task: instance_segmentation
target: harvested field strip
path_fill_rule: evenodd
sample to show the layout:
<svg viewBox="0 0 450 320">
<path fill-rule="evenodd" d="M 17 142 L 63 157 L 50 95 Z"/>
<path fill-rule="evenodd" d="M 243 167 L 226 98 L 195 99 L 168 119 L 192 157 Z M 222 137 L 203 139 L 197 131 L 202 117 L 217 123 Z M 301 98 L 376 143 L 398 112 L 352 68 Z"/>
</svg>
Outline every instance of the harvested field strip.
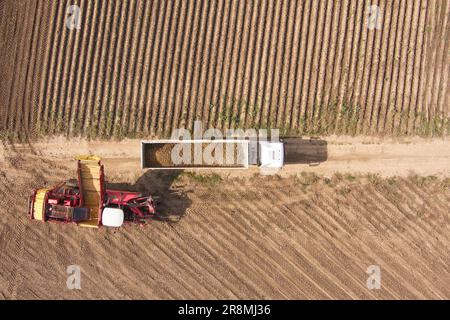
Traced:
<svg viewBox="0 0 450 320">
<path fill-rule="evenodd" d="M 55 183 L 75 174 L 75 169 L 65 162 L 48 160 L 39 155 L 16 151 L 11 148 L 1 173 L 0 222 L 0 293 L 5 298 L 235 298 L 412 298 L 449 298 L 450 292 L 447 286 L 449 275 L 447 251 L 450 242 L 449 179 L 412 176 L 408 178 L 393 177 L 386 179 L 371 175 L 366 176 L 336 175 L 328 179 L 306 174 L 291 178 L 255 177 L 248 179 L 225 178 L 212 183 L 207 179 L 196 179 L 193 175 L 183 174 L 166 182 L 166 173 L 147 172 L 135 180 L 134 174 L 108 180 L 112 183 L 128 184 L 138 190 L 159 194 L 166 210 L 172 214 L 183 214 L 177 224 L 154 221 L 146 228 L 130 226 L 116 231 L 105 229 L 91 230 L 68 225 L 63 226 L 26 220 L 26 195 L 34 188 Z M 82 267 L 82 290 L 66 290 L 66 267 L 74 263 Z M 382 273 L 382 289 L 368 291 L 366 268 L 371 265 L 379 265 Z M 170 195 L 174 190 L 186 196 Z"/>
<path fill-rule="evenodd" d="M 154 136 L 167 137 L 175 127 L 192 128 L 194 120 L 201 119 L 206 125 L 223 128 L 236 127 L 279 127 L 284 135 L 319 134 L 350 134 L 443 135 L 449 132 L 449 26 L 450 0 L 377 1 L 381 29 L 370 26 L 369 3 L 349 1 L 244 1 L 239 3 L 225 0 L 191 2 L 134 0 L 115 2 L 91 1 L 55 1 L 44 0 L 29 2 L 8 0 L 3 2 L 0 45 L 2 82 L 0 86 L 1 132 L 9 137 L 53 134 L 80 135 L 92 137 Z M 81 29 L 70 30 L 66 26 L 68 4 L 80 6 Z"/>
</svg>

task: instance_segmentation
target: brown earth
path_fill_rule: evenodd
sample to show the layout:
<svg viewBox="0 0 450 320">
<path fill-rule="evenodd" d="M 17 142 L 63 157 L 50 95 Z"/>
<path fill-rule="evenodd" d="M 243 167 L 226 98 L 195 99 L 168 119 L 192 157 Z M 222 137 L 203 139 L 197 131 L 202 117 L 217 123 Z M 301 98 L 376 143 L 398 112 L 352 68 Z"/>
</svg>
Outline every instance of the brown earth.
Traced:
<svg viewBox="0 0 450 320">
<path fill-rule="evenodd" d="M 303 172 L 309 172 L 330 177 L 336 173 L 367 174 L 377 174 L 383 177 L 397 176 L 406 177 L 413 175 L 445 177 L 450 176 L 450 138 L 429 139 L 421 138 L 401 138 L 383 139 L 375 137 L 359 137 L 331 136 L 324 139 L 311 139 L 306 137 L 284 140 L 289 144 L 287 157 L 292 160 L 278 174 L 283 177 L 288 177 Z M 69 161 L 79 154 L 95 154 L 101 156 L 107 167 L 113 167 L 120 171 L 135 172 L 140 169 L 140 159 L 141 141 L 136 139 L 127 139 L 120 141 L 105 141 L 97 140 L 89 141 L 82 139 L 67 139 L 63 137 L 47 138 L 47 139 L 28 145 L 15 145 L 15 150 L 19 153 L 23 152 L 28 153 L 32 150 L 38 150 L 40 155 L 65 163 Z M 243 176 L 250 177 L 259 172 L 255 166 L 245 170 L 218 171 L 225 176 L 239 177 Z M 0 159 L 7 157 L 8 151 L 0 149 Z M 209 169 L 202 169 L 202 173 L 209 173 Z"/>
<path fill-rule="evenodd" d="M 157 145 L 147 146 L 145 150 L 145 156 L 144 154 L 145 163 L 147 167 L 173 167 L 173 162 L 171 156 L 171 152 L 175 144 L 159 144 Z"/>
<path fill-rule="evenodd" d="M 0 171 L 0 298 L 193 298 L 390 298 L 449 299 L 450 193 L 449 31 L 450 0 L 376 1 L 382 11 L 382 29 L 367 29 L 367 1 L 180 1 L 0 0 Z M 261 177 L 257 169 L 213 172 L 140 171 L 138 139 L 118 142 L 57 138 L 20 145 L 3 142 L 18 137 L 25 141 L 52 134 L 95 137 L 166 136 L 179 127 L 191 128 L 196 118 L 213 127 L 280 128 L 283 135 L 340 134 L 445 136 L 441 139 L 357 137 L 331 136 L 319 143 L 299 138 L 289 148 L 289 164 L 275 176 Z M 146 191 L 162 198 L 158 218 L 146 227 L 92 230 L 32 221 L 26 217 L 27 197 L 33 189 L 75 177 L 74 155 L 94 153 L 103 156 L 110 187 Z M 82 290 L 66 289 L 67 265 L 78 264 L 82 271 Z M 65 28 L 66 9 L 70 3 L 81 6 L 81 30 Z M 366 268 L 378 264 L 382 273 L 382 290 L 368 290 Z"/>
<path fill-rule="evenodd" d="M 127 1 L 73 0 L 51 1 L 4 0 L 0 4 L 0 132 L 8 136 L 34 137 L 49 134 L 83 135 L 91 137 L 130 136 L 169 136 L 173 129 L 183 127 L 191 128 L 197 118 L 212 127 L 280 128 L 285 135 L 314 134 L 444 135 L 450 132 L 449 84 L 450 56 L 450 0 L 389 1 L 315 0 L 280 1 L 262 0 L 239 2 L 225 0 L 197 1 L 131 0 Z M 68 4 L 79 5 L 81 12 L 81 30 L 71 30 L 65 26 Z M 368 29 L 368 4 L 380 7 L 381 29 Z"/>
<path fill-rule="evenodd" d="M 292 165 L 297 175 L 289 177 L 292 172 L 266 177 L 254 175 L 237 177 L 223 172 L 221 180 L 195 177 L 203 171 L 190 175 L 177 171 L 141 171 L 134 152 L 137 141 L 108 142 L 64 141 L 60 138 L 31 145 L 4 145 L 1 151 L 0 212 L 0 295 L 4 298 L 70 298 L 282 298 L 354 298 L 369 299 L 390 298 L 425 299 L 430 298 L 449 299 L 450 195 L 448 160 L 442 173 L 437 163 L 435 176 L 423 177 L 412 174 L 401 168 L 399 176 L 383 178 L 375 174 L 359 175 L 355 173 L 331 174 L 329 178 L 303 172 L 307 164 Z M 52 184 L 75 176 L 75 162 L 70 159 L 77 153 L 90 151 L 105 156 L 106 173 L 110 187 L 147 191 L 161 197 L 161 218 L 146 227 L 128 226 L 117 230 L 107 229 L 92 230 L 70 225 L 62 225 L 32 221 L 26 217 L 26 197 L 33 188 Z M 380 143 L 370 138 L 373 144 L 349 138 L 343 142 L 328 141 L 330 161 L 340 161 L 334 157 L 337 150 L 354 150 L 357 156 L 363 149 L 368 154 L 366 172 L 375 173 L 371 155 L 377 154 L 380 147 L 392 155 L 394 150 L 403 152 L 403 158 L 393 159 L 422 173 L 421 162 L 433 148 L 426 149 L 427 143 L 434 147 L 443 141 L 421 141 Z M 66 289 L 67 265 L 79 265 L 82 271 L 81 290 Z M 379 265 L 382 273 L 381 290 L 368 290 L 366 269 L 371 265 Z M 344 157 L 343 163 L 357 164 L 359 160 Z M 444 141 L 443 156 L 448 157 L 448 141 Z M 325 162 L 313 168 L 320 171 Z M 390 169 L 385 165 L 385 175 L 389 175 Z M 429 167 L 433 167 L 433 160 L 428 158 Z M 390 161 L 386 159 L 375 157 L 376 161 Z M 167 216 L 174 223 L 163 222 Z"/>
</svg>

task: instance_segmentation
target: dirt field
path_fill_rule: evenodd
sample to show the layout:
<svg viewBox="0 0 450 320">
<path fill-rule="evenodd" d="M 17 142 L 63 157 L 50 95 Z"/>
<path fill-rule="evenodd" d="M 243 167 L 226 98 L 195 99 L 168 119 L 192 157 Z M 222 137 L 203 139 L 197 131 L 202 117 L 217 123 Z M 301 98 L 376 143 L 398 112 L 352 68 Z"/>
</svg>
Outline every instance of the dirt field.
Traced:
<svg viewBox="0 0 450 320">
<path fill-rule="evenodd" d="M 137 141 L 97 142 L 55 140 L 30 146 L 5 146 L 1 149 L 0 222 L 0 295 L 4 298 L 250 298 L 439 298 L 449 298 L 450 192 L 448 165 L 448 142 L 430 142 L 420 140 L 407 143 L 385 143 L 383 149 L 402 153 L 403 163 L 423 174 L 421 163 L 429 151 L 427 143 L 435 147 L 441 143 L 447 165 L 441 173 L 438 163 L 433 176 L 419 177 L 401 168 L 397 177 L 381 178 L 370 164 L 379 146 L 378 141 L 355 141 L 348 137 L 349 145 L 328 141 L 329 161 L 356 164 L 358 159 L 335 158 L 335 153 L 350 148 L 370 154 L 365 170 L 371 174 L 358 175 L 354 172 L 334 174 L 327 178 L 301 172 L 308 164 L 290 165 L 291 169 L 296 168 L 297 177 L 269 176 L 233 177 L 223 173 L 220 179 L 199 172 L 190 174 L 174 171 L 160 173 L 140 171 L 132 150 Z M 116 231 L 104 229 L 92 230 L 69 225 L 64 226 L 27 220 L 26 214 L 26 195 L 34 188 L 75 176 L 75 162 L 70 160 L 75 152 L 86 152 L 92 149 L 106 156 L 105 164 L 111 187 L 147 191 L 161 197 L 161 219 L 173 222 L 154 221 L 146 228 L 130 226 Z M 66 285 L 66 267 L 73 264 L 79 265 L 82 271 L 81 290 L 67 290 Z M 368 265 L 379 265 L 382 273 L 382 289 L 369 291 L 366 286 Z M 327 162 L 315 167 L 320 172 Z M 71 149 L 71 142 L 79 148 Z"/>
<path fill-rule="evenodd" d="M 284 134 L 336 134 L 441 135 L 449 133 L 450 5 L 449 0 L 375 1 L 330 0 L 326 1 L 226 1 L 135 1 L 48 0 L 30 1 L 5 0 L 0 2 L 0 113 L 0 131 L 4 134 L 34 137 L 38 134 L 59 134 L 94 136 L 167 136 L 174 128 L 191 127 L 196 118 L 213 127 L 279 127 Z M 81 30 L 71 30 L 65 26 L 67 4 L 79 4 L 81 12 Z M 368 29 L 369 14 L 367 8 L 370 4 L 380 6 L 381 29 Z"/>
<path fill-rule="evenodd" d="M 449 85 L 450 63 L 450 0 L 376 1 L 328 0 L 168 1 L 34 0 L 0 0 L 0 239 L 0 299 L 141 298 L 211 299 L 216 298 L 431 299 L 450 299 L 450 94 Z M 192 128 L 195 120 L 203 120 L 204 127 L 279 128 L 286 139 L 286 167 L 275 175 L 261 176 L 259 170 L 141 171 L 139 138 L 168 137 L 174 128 Z M 74 156 L 85 153 L 103 156 L 110 188 L 146 191 L 161 198 L 158 217 L 146 227 L 128 226 L 115 230 L 103 228 L 98 230 L 32 221 L 27 218 L 27 197 L 34 189 L 76 177 Z M 73 31 L 66 27 L 67 5 L 80 5 L 81 29 Z M 368 290 L 366 268 L 373 264 L 381 267 L 381 290 Z M 81 290 L 66 289 L 68 265 L 81 266 Z M 382 29 L 368 29 L 368 5 L 379 5 Z M 308 138 L 317 134 L 325 139 Z"/>
</svg>

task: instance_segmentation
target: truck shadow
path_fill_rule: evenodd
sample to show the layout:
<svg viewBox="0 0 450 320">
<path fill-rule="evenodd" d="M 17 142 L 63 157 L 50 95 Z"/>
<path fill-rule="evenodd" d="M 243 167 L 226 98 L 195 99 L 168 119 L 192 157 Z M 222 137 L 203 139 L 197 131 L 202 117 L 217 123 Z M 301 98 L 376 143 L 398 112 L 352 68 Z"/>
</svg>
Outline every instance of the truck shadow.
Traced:
<svg viewBox="0 0 450 320">
<path fill-rule="evenodd" d="M 313 138 L 308 139 L 300 138 L 283 138 L 284 146 L 284 160 L 285 164 L 308 164 L 312 166 L 318 165 L 322 162 L 326 161 L 328 158 L 327 141 L 317 138 Z"/>
<path fill-rule="evenodd" d="M 106 188 L 128 191 L 136 191 L 149 194 L 157 200 L 157 213 L 153 220 L 175 223 L 179 221 L 186 213 L 192 202 L 187 195 L 187 193 L 182 187 L 178 188 L 173 183 L 184 170 L 147 170 L 134 184 L 124 183 L 108 183 Z"/>
</svg>

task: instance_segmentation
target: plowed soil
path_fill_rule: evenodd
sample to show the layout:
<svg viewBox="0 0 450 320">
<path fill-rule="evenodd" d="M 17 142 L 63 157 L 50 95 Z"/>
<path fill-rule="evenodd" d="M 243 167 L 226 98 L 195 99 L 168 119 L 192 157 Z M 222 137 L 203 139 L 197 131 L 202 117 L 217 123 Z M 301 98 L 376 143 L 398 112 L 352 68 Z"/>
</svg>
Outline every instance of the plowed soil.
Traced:
<svg viewBox="0 0 450 320">
<path fill-rule="evenodd" d="M 335 165 L 340 162 L 351 165 L 366 160 L 365 173 L 358 174 L 357 170 L 335 175 L 331 169 L 328 177 L 302 172 L 309 164 L 289 165 L 290 171 L 276 176 L 236 175 L 222 174 L 222 180 L 187 175 L 179 171 L 141 171 L 132 150 L 139 150 L 139 141 L 109 142 L 64 141 L 60 140 L 32 145 L 4 145 L 1 150 L 0 213 L 0 296 L 7 299 L 34 298 L 189 298 L 193 299 L 218 298 L 349 298 L 373 299 L 386 298 L 424 299 L 428 298 L 449 299 L 450 195 L 448 153 L 443 152 L 447 165 L 437 163 L 433 176 L 422 177 L 415 174 L 429 173 L 419 164 L 430 155 L 428 145 L 435 147 L 441 143 L 449 150 L 447 142 L 410 141 L 406 143 L 368 143 L 338 144 L 329 140 L 328 147 L 329 161 Z M 161 198 L 160 216 L 146 227 L 128 226 L 118 230 L 106 229 L 92 230 L 70 225 L 62 225 L 32 221 L 26 217 L 27 195 L 35 188 L 56 183 L 75 176 L 74 154 L 94 150 L 105 157 L 106 174 L 111 188 L 147 191 Z M 366 270 L 371 264 L 381 267 L 381 290 L 369 290 L 366 285 L 367 277 Z M 81 290 L 69 290 L 66 286 L 68 265 L 79 265 L 81 269 Z M 375 174 L 379 169 L 372 160 L 397 162 L 398 176 L 394 178 L 387 169 L 385 178 Z M 360 154 L 364 149 L 365 159 L 347 158 L 345 154 Z M 388 151 L 385 158 L 379 156 L 379 146 Z M 395 159 L 393 151 L 402 152 L 402 157 Z M 328 163 L 324 162 L 314 169 L 321 170 Z M 428 158 L 429 167 L 434 163 Z"/>
<path fill-rule="evenodd" d="M 0 132 L 9 136 L 31 136 L 52 134 L 81 135 L 92 137 L 155 136 L 169 136 L 173 129 L 183 127 L 192 128 L 195 119 L 215 128 L 243 127 L 278 128 L 288 135 L 321 134 L 445 135 L 450 131 L 449 84 L 450 52 L 450 0 L 389 1 L 316 0 L 276 1 L 268 0 L 236 1 L 222 0 L 200 1 L 131 0 L 127 1 L 78 0 L 45 1 L 4 0 L 0 5 Z M 70 30 L 66 25 L 68 4 L 80 7 L 81 29 Z M 369 28 L 369 5 L 378 5 L 381 29 Z"/>
<path fill-rule="evenodd" d="M 450 129 L 449 77 L 450 63 L 450 0 L 387 1 L 315 0 L 272 1 L 268 0 L 237 1 L 219 0 L 203 1 L 0 0 L 0 215 L 0 299 L 118 298 L 203 299 L 223 298 L 424 299 L 450 299 L 450 150 L 448 136 Z M 262 177 L 257 169 L 214 172 L 140 171 L 139 140 L 109 141 L 111 137 L 167 137 L 176 127 L 192 128 L 195 120 L 202 120 L 206 127 L 280 128 L 282 136 L 301 139 L 289 147 L 288 165 L 276 175 Z M 76 177 L 74 155 L 94 153 L 104 157 L 109 188 L 146 191 L 161 198 L 158 217 L 147 226 L 92 230 L 81 227 L 38 222 L 27 219 L 27 197 L 32 190 Z M 66 285 L 68 265 L 81 266 L 81 290 L 69 290 Z M 66 27 L 67 5 L 80 6 L 81 30 L 71 30 Z M 377 265 L 381 268 L 381 290 L 367 289 L 368 266 Z M 368 29 L 368 4 L 380 6 L 381 29 Z M 326 142 L 303 141 L 303 135 L 327 135 Z M 441 137 L 430 141 L 411 137 L 416 135 Z M 76 136 L 107 139 L 89 142 Z M 62 135 L 71 139 L 36 139 Z M 367 138 L 351 138 L 343 135 L 363 135 Z M 385 137 L 407 136 L 401 141 Z M 18 139 L 29 144 L 14 144 Z"/>
</svg>

